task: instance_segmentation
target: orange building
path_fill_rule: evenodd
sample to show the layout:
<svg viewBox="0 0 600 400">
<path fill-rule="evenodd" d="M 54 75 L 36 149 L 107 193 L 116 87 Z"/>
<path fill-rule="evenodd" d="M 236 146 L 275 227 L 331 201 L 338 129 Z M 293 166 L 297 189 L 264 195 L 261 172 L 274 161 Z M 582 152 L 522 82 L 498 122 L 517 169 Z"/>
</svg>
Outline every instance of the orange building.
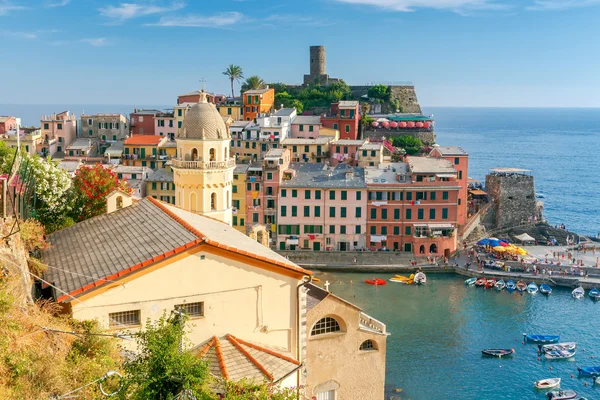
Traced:
<svg viewBox="0 0 600 400">
<path fill-rule="evenodd" d="M 442 158 L 450 162 L 458 173 L 458 182 L 460 186 L 458 197 L 458 224 L 462 226 L 466 224 L 468 216 L 468 205 L 467 201 L 468 191 L 468 154 L 462 147 L 456 146 L 436 146 L 430 153 L 430 157 Z"/>
<path fill-rule="evenodd" d="M 269 113 L 273 111 L 274 107 L 274 100 L 275 93 L 274 89 L 265 88 L 267 89 L 260 89 L 250 90 L 243 93 L 243 102 L 244 108 L 243 112 L 244 120 L 249 121 L 253 121 L 260 114 Z"/>
</svg>

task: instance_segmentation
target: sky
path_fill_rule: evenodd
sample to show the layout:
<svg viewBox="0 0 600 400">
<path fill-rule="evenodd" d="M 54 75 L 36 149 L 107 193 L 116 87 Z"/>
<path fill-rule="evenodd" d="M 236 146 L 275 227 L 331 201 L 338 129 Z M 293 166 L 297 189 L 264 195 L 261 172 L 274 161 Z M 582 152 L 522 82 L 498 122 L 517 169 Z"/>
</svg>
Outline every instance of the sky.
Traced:
<svg viewBox="0 0 600 400">
<path fill-rule="evenodd" d="M 245 76 L 258 75 L 268 82 L 301 83 L 304 75 L 309 72 L 309 45 L 326 45 L 328 74 L 356 85 L 381 82 L 413 82 L 420 102 L 424 106 L 600 107 L 600 0 L 180 0 L 0 0 L 0 43 L 4 56 L 0 69 L 3 95 L 0 103 L 33 104 L 174 104 L 177 95 L 201 88 L 204 80 L 208 92 L 231 93 L 229 81 L 222 73 L 229 64 L 241 65 Z"/>
</svg>

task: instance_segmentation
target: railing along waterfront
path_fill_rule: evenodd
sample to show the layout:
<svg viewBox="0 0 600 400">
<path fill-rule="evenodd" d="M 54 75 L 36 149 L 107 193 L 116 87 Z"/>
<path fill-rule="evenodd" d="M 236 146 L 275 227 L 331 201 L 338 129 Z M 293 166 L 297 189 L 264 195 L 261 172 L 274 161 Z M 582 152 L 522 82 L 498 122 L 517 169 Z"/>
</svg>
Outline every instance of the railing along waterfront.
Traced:
<svg viewBox="0 0 600 400">
<path fill-rule="evenodd" d="M 207 162 L 203 161 L 184 161 L 175 159 L 171 160 L 171 165 L 176 168 L 193 169 L 224 169 L 228 168 L 235 167 L 236 163 L 235 158 L 231 158 L 226 161 L 211 161 Z"/>
</svg>

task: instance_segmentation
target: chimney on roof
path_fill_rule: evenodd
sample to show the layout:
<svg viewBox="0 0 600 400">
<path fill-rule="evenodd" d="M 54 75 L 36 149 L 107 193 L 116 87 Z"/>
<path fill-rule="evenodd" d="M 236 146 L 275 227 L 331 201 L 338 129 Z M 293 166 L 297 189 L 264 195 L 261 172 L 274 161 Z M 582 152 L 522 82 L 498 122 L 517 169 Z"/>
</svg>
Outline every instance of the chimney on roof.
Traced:
<svg viewBox="0 0 600 400">
<path fill-rule="evenodd" d="M 351 170 L 347 170 L 345 174 L 345 178 L 347 181 L 352 179 L 353 175 L 353 171 Z"/>
</svg>

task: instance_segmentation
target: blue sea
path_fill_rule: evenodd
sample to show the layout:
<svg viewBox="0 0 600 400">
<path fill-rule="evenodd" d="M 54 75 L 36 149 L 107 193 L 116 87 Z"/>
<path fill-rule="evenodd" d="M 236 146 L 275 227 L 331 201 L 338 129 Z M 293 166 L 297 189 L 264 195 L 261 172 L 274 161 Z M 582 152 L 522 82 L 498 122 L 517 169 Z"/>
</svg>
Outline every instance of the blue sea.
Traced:
<svg viewBox="0 0 600 400">
<path fill-rule="evenodd" d="M 470 158 L 469 176 L 483 181 L 490 168 L 505 167 L 514 167 L 532 170 L 535 179 L 536 191 L 544 195 L 546 219 L 553 225 L 564 223 L 569 230 L 583 234 L 596 235 L 600 230 L 600 109 L 566 108 L 470 108 L 424 107 L 424 114 L 435 114 L 437 142 L 442 145 L 459 145 L 469 152 Z M 133 109 L 134 105 L 0 105 L 0 115 L 19 115 L 26 125 L 38 124 L 41 115 L 68 110 L 77 113 L 121 113 L 128 115 Z M 173 105 L 137 105 L 138 108 L 169 109 Z"/>
</svg>

